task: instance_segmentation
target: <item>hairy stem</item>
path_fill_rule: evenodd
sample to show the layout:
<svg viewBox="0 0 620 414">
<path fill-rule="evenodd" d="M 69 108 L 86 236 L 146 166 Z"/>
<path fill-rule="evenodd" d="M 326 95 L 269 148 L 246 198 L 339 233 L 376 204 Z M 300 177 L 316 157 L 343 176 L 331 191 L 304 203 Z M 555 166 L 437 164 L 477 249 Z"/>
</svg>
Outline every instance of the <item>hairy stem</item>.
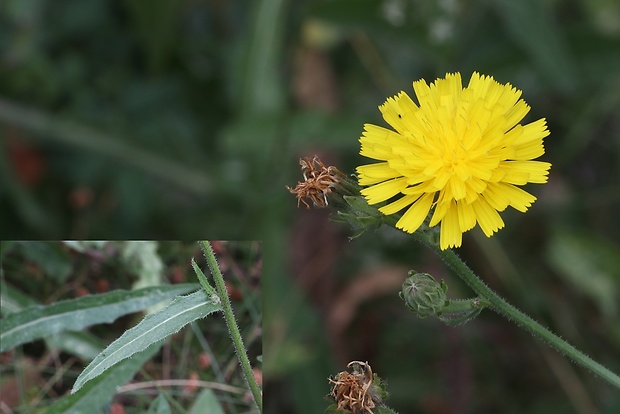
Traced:
<svg viewBox="0 0 620 414">
<path fill-rule="evenodd" d="M 253 373 L 242 339 L 238 326 L 235 319 L 223 277 L 219 268 L 215 255 L 209 242 L 207 241 L 201 241 L 205 257 L 214 279 L 216 289 L 220 298 L 226 323 L 235 348 L 242 369 L 247 382 L 259 411 L 262 412 L 262 395 Z"/>
<path fill-rule="evenodd" d="M 465 264 L 453 250 L 441 250 L 438 245 L 431 240 L 427 234 L 413 233 L 415 238 L 430 248 L 445 261 L 448 266 L 472 289 L 482 298 L 488 301 L 489 307 L 541 339 L 575 362 L 581 365 L 616 387 L 620 389 L 620 376 L 592 359 L 568 343 L 521 311 L 510 304 L 491 289 Z"/>
</svg>

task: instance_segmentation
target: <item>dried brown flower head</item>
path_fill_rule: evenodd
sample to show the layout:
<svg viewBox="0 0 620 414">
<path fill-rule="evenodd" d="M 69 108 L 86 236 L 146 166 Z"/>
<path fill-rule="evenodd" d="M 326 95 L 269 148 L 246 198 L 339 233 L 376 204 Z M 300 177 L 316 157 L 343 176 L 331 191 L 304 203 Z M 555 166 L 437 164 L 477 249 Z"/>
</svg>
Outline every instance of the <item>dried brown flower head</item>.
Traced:
<svg viewBox="0 0 620 414">
<path fill-rule="evenodd" d="M 333 186 L 346 176 L 335 167 L 331 166 L 327 167 L 319 160 L 317 156 L 311 159 L 308 157 L 300 159 L 300 164 L 304 180 L 303 182 L 298 182 L 295 188 L 285 187 L 292 193 L 296 195 L 298 202 L 298 207 L 302 201 L 308 209 L 311 206 L 305 201 L 307 199 L 312 202 L 315 207 L 325 207 L 328 205 L 327 196 L 332 190 Z"/>
<path fill-rule="evenodd" d="M 333 379 L 329 377 L 329 382 L 334 384 L 330 394 L 335 400 L 337 404 L 337 409 L 345 412 L 354 414 L 373 413 L 372 409 L 378 404 L 381 404 L 381 399 L 375 393 L 371 387 L 373 382 L 373 375 L 372 370 L 369 364 L 359 361 L 352 361 L 346 366 L 349 368 L 353 367 L 352 372 L 344 371 L 337 374 Z"/>
</svg>

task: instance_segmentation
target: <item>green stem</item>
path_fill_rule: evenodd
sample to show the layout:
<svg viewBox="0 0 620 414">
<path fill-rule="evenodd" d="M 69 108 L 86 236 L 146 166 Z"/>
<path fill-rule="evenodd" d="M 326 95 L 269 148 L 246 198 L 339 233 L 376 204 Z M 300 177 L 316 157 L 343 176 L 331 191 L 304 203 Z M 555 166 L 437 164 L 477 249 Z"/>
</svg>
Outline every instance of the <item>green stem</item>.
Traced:
<svg viewBox="0 0 620 414">
<path fill-rule="evenodd" d="M 455 313 L 463 313 L 472 311 L 486 307 L 489 307 L 490 305 L 485 299 L 473 298 L 474 299 L 453 300 L 449 300 L 447 305 L 442 308 L 442 312 L 448 314 Z"/>
<path fill-rule="evenodd" d="M 209 242 L 207 241 L 202 241 L 203 250 L 209 267 L 214 278 L 215 286 L 221 301 L 224 315 L 227 325 L 230 334 L 237 353 L 240 364 L 259 411 L 262 412 L 262 395 L 253 373 L 233 312 L 223 277 L 219 268 L 215 255 Z"/>
<path fill-rule="evenodd" d="M 441 250 L 436 239 L 437 234 L 432 232 L 427 225 L 422 225 L 419 230 L 411 234 L 414 238 L 431 249 L 447 263 L 459 276 L 464 281 L 484 300 L 488 301 L 488 306 L 508 319 L 513 321 L 534 335 L 542 339 L 561 353 L 618 388 L 620 388 L 620 376 L 595 361 L 507 302 L 487 286 L 457 255 L 453 250 Z M 399 217 L 395 215 L 379 217 L 376 207 L 362 203 L 362 208 L 352 202 L 361 199 L 359 185 L 351 180 L 347 179 L 342 182 L 348 186 L 343 194 L 353 194 L 348 198 L 344 197 L 345 201 L 343 211 L 351 216 L 357 217 L 359 222 L 367 227 L 372 223 L 383 223 L 395 228 Z M 352 224 L 358 223 L 352 220 Z M 364 223 L 361 219 L 367 220 Z"/>
<path fill-rule="evenodd" d="M 563 354 L 620 389 L 620 376 L 598 363 L 562 339 L 521 311 L 514 307 L 488 287 L 458 256 L 453 250 L 441 250 L 438 245 L 430 240 L 429 236 L 422 233 L 415 232 L 414 237 L 430 248 L 447 263 L 449 267 L 453 270 L 481 297 L 488 301 L 490 308 L 529 331 L 533 335 L 542 339 Z"/>
</svg>

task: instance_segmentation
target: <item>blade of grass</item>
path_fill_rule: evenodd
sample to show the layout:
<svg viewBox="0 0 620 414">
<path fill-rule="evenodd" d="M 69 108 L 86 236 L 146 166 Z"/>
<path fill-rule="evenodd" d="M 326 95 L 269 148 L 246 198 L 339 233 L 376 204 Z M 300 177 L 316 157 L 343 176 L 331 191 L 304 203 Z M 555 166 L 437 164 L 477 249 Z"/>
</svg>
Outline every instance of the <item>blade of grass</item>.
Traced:
<svg viewBox="0 0 620 414">
<path fill-rule="evenodd" d="M 283 0 L 261 0 L 255 3 L 255 12 L 251 37 L 247 45 L 246 63 L 243 65 L 245 72 L 242 80 L 243 86 L 242 112 L 246 115 L 252 115 L 270 113 L 276 113 L 283 109 L 284 101 L 284 94 L 280 77 L 279 65 L 283 39 L 283 28 L 285 16 L 285 9 L 287 2 Z"/>
</svg>

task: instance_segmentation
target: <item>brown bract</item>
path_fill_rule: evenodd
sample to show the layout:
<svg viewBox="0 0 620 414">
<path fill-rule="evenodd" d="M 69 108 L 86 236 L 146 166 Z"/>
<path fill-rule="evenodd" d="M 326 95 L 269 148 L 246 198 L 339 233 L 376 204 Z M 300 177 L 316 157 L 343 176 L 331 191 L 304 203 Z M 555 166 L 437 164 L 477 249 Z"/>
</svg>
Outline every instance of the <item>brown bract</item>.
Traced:
<svg viewBox="0 0 620 414">
<path fill-rule="evenodd" d="M 367 413 L 373 414 L 372 409 L 375 407 L 374 394 L 370 389 L 373 381 L 373 376 L 371 368 L 367 363 L 357 361 L 353 361 L 346 366 L 349 368 L 354 365 L 352 372 L 343 371 L 337 374 L 334 379 L 329 378 L 329 382 L 334 384 L 330 395 L 336 400 L 338 410 L 348 413 L 358 414 Z"/>
<path fill-rule="evenodd" d="M 298 207 L 302 201 L 308 209 L 311 206 L 305 201 L 307 199 L 312 202 L 315 207 L 325 207 L 328 205 L 327 196 L 332 190 L 333 186 L 346 176 L 335 167 L 331 166 L 327 167 L 316 156 L 311 159 L 308 157 L 300 159 L 300 164 L 304 180 L 303 182 L 299 182 L 294 188 L 286 187 L 290 192 L 296 195 L 298 202 Z"/>
</svg>

